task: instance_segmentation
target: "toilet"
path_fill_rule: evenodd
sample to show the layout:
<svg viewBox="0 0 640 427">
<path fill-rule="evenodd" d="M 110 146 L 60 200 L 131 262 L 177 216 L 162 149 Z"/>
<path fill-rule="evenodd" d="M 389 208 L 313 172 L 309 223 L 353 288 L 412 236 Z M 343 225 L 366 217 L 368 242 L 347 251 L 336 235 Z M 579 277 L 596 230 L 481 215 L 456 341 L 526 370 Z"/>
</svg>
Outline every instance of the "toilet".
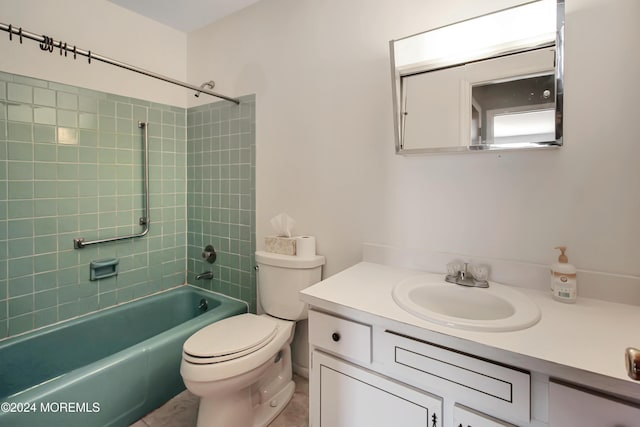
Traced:
<svg viewBox="0 0 640 427">
<path fill-rule="evenodd" d="M 292 397 L 295 387 L 292 377 L 291 343 L 294 336 L 296 321 L 307 319 L 307 306 L 299 300 L 299 291 L 320 281 L 322 265 L 326 262 L 323 256 L 314 256 L 306 258 L 256 251 L 258 298 L 265 314 L 255 315 L 250 313 L 234 316 L 214 323 L 193 334 L 184 344 L 180 371 L 187 389 L 200 398 L 197 427 L 265 427 L 281 412 Z"/>
</svg>

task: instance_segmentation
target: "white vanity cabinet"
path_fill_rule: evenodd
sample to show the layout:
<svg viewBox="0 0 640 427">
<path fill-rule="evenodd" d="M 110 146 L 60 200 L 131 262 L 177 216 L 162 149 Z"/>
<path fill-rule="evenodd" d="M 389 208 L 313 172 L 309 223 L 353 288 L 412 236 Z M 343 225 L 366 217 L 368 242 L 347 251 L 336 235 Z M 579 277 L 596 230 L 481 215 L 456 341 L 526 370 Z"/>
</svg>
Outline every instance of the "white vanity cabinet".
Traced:
<svg viewBox="0 0 640 427">
<path fill-rule="evenodd" d="M 314 310 L 309 310 L 309 339 L 311 347 L 310 402 L 310 426 L 315 427 L 370 427 L 395 425 L 405 427 L 505 427 L 513 425 L 495 418 L 496 415 L 525 421 L 520 425 L 529 425 L 530 407 L 530 381 L 528 373 L 397 334 L 375 327 Z M 493 411 L 492 416 L 481 413 Z"/>
<path fill-rule="evenodd" d="M 640 405 L 619 400 L 612 396 L 567 385 L 541 372 L 532 374 L 526 370 L 478 357 L 455 348 L 450 348 L 403 334 L 375 324 L 370 325 L 312 309 L 309 313 L 309 337 L 311 349 L 310 400 L 310 427 L 374 427 L 378 426 L 431 427 L 640 427 Z"/>
<path fill-rule="evenodd" d="M 640 383 L 629 379 L 625 370 L 624 349 L 630 346 L 640 347 L 638 335 L 610 332 L 618 330 L 620 324 L 640 324 L 640 312 L 637 307 L 586 299 L 567 305 L 553 300 L 547 292 L 526 291 L 528 297 L 539 307 L 543 317 L 538 323 L 524 330 L 504 332 L 470 331 L 426 321 L 407 312 L 394 302 L 392 295 L 396 285 L 413 277 L 424 276 L 423 272 L 363 262 L 301 292 L 301 299 L 309 305 L 309 341 L 311 349 L 310 396 L 311 422 L 313 427 L 388 425 L 402 427 L 414 424 L 431 427 L 432 419 L 425 425 L 426 415 L 439 414 L 438 427 L 640 427 Z M 388 407 L 400 413 L 418 414 L 410 421 L 385 418 Z"/>
</svg>

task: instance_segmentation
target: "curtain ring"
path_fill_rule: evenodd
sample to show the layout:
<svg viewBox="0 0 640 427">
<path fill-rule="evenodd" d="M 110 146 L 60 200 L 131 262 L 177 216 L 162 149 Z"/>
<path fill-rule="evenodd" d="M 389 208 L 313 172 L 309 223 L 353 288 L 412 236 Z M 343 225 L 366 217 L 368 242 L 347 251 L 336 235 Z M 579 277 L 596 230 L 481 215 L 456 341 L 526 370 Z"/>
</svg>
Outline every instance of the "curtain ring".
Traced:
<svg viewBox="0 0 640 427">
<path fill-rule="evenodd" d="M 89 49 L 88 54 L 88 63 L 91 64 L 91 52 Z"/>
<path fill-rule="evenodd" d="M 43 50 L 43 51 L 48 49 L 48 36 L 44 35 L 43 36 L 43 42 L 40 43 L 40 49 Z"/>
<path fill-rule="evenodd" d="M 9 40 L 12 41 L 12 34 L 13 36 L 12 26 L 10 23 L 8 28 L 9 32 Z"/>
<path fill-rule="evenodd" d="M 22 40 L 23 35 L 22 34 L 22 27 L 20 27 L 19 30 L 19 36 L 20 44 L 24 43 L 23 42 L 23 38 Z"/>
<path fill-rule="evenodd" d="M 76 59 L 76 48 L 75 44 L 73 48 L 74 60 Z"/>
<path fill-rule="evenodd" d="M 54 44 L 55 40 L 53 38 L 49 38 L 49 45 L 48 50 L 49 52 L 53 52 L 54 48 Z"/>
</svg>

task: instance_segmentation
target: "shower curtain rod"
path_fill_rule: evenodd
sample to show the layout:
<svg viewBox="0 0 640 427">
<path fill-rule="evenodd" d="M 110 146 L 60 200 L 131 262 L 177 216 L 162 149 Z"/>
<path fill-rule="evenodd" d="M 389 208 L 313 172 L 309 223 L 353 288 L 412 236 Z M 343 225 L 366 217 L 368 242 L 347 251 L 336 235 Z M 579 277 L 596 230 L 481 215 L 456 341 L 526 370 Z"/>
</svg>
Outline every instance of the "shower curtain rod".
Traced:
<svg viewBox="0 0 640 427">
<path fill-rule="evenodd" d="M 89 65 L 93 59 L 95 60 L 122 68 L 176 85 L 190 89 L 232 102 L 236 104 L 241 104 L 238 99 L 225 96 L 218 93 L 165 76 L 125 63 L 88 51 L 69 45 L 65 42 L 57 41 L 52 38 L 45 35 L 39 35 L 22 29 L 22 27 L 16 28 L 11 25 L 0 23 L 0 29 L 9 33 L 9 39 L 12 40 L 14 35 L 18 36 L 20 42 L 22 45 L 23 37 L 40 43 L 40 49 L 52 53 L 55 49 L 59 49 L 60 54 L 66 56 L 72 54 L 74 59 L 79 55 L 87 57 Z"/>
</svg>

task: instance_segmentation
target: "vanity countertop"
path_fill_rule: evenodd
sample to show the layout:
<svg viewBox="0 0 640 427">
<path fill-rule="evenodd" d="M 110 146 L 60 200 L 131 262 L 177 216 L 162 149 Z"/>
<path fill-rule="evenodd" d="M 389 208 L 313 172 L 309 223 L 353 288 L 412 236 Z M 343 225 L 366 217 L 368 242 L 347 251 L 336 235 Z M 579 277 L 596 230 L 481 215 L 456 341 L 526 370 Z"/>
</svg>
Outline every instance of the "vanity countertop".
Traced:
<svg viewBox="0 0 640 427">
<path fill-rule="evenodd" d="M 314 307 L 366 323 L 376 324 L 391 330 L 482 357 L 572 382 L 588 386 L 636 400 L 640 400 L 640 382 L 633 381 L 627 376 L 624 356 L 626 347 L 640 347 L 640 335 L 636 329 L 640 323 L 640 307 L 578 297 L 576 304 L 565 304 L 552 299 L 550 293 L 523 288 L 514 288 L 530 297 L 540 308 L 542 315 L 538 324 L 524 330 L 505 332 L 481 332 L 456 329 L 424 320 L 405 311 L 396 304 L 392 297 L 392 288 L 401 280 L 426 273 L 421 271 L 393 267 L 366 262 L 362 262 L 300 292 L 301 299 Z"/>
</svg>

